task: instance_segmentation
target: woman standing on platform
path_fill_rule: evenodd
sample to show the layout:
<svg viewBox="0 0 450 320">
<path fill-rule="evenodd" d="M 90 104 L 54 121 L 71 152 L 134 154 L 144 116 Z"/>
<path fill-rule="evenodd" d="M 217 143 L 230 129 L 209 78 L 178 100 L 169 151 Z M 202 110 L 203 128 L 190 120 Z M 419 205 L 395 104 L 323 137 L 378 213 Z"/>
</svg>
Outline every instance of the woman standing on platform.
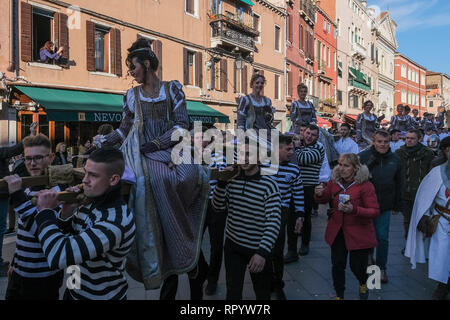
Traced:
<svg viewBox="0 0 450 320">
<path fill-rule="evenodd" d="M 275 108 L 273 107 L 270 99 L 262 94 L 266 81 L 265 76 L 256 73 L 251 77 L 250 86 L 252 90 L 252 93 L 241 98 L 238 108 L 237 121 L 237 128 L 245 130 L 250 129 L 254 129 L 258 132 L 260 129 L 273 130 L 272 122 L 274 117 Z"/>
<path fill-rule="evenodd" d="M 364 102 L 363 106 L 364 112 L 358 115 L 356 122 L 357 141 L 360 151 L 364 150 L 372 145 L 372 137 L 375 132 L 379 127 L 381 122 L 384 118 L 384 114 L 377 118 L 375 114 L 371 113 L 371 111 L 374 106 L 371 100 L 369 100 Z"/>
<path fill-rule="evenodd" d="M 297 86 L 298 95 L 300 99 L 292 103 L 290 111 L 290 117 L 292 125 L 290 131 L 300 134 L 300 126 L 303 124 L 307 125 L 313 124 L 317 125 L 316 111 L 313 104 L 309 101 L 306 101 L 306 97 L 308 92 L 308 88 L 305 84 L 301 83 Z"/>
<path fill-rule="evenodd" d="M 128 50 L 127 64 L 130 75 L 141 85 L 128 90 L 124 99 L 123 118 L 119 128 L 106 136 L 97 136 L 94 142 L 97 146 L 122 143 L 121 150 L 124 154 L 127 165 L 133 170 L 137 181 L 130 198 L 130 207 L 134 209 L 137 229 L 135 245 L 129 258 L 127 268 L 128 272 L 143 281 L 146 289 L 157 289 L 165 281 L 161 293 L 161 299 L 174 299 L 177 287 L 177 275 L 192 271 L 191 284 L 191 299 L 202 299 L 202 286 L 206 273 L 207 266 L 200 252 L 204 220 L 208 197 L 208 178 L 201 165 L 185 164 L 174 165 L 171 158 L 172 148 L 178 143 L 171 140 L 172 134 L 178 130 L 181 134 L 189 125 L 185 96 L 179 81 L 162 82 L 156 75 L 159 62 L 146 39 L 138 39 Z"/>
</svg>

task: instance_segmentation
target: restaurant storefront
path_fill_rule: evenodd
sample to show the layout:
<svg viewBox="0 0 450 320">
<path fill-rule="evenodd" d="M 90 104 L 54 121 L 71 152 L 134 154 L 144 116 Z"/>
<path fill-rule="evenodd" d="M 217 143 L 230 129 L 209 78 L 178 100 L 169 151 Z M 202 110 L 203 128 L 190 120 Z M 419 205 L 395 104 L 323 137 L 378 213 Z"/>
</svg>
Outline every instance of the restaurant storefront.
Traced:
<svg viewBox="0 0 450 320">
<path fill-rule="evenodd" d="M 97 131 L 100 126 L 107 123 L 117 129 L 122 119 L 123 95 L 119 94 L 60 89 L 18 85 L 13 87 L 12 96 L 10 103 L 17 111 L 17 142 L 29 134 L 29 126 L 34 122 L 39 122 L 39 132 L 48 136 L 52 142 L 52 146 L 56 146 L 59 142 L 65 142 L 75 154 L 79 144 L 97 135 Z M 188 114 L 191 122 L 200 121 L 204 124 L 209 125 L 216 123 L 229 123 L 229 117 L 198 101 L 187 101 Z"/>
</svg>

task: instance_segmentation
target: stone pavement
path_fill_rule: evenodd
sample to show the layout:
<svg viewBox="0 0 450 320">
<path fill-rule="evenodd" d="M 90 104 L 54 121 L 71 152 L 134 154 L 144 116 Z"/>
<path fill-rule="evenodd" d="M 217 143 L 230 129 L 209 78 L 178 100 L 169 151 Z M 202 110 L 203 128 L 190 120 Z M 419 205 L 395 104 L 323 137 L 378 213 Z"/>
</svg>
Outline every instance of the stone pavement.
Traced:
<svg viewBox="0 0 450 320">
<path fill-rule="evenodd" d="M 330 249 L 324 240 L 324 233 L 327 221 L 325 206 L 320 206 L 319 215 L 312 218 L 312 239 L 310 245 L 310 253 L 306 256 L 300 257 L 299 261 L 286 265 L 284 280 L 285 280 L 285 292 L 288 300 L 328 300 L 334 293 L 332 283 Z M 404 245 L 402 215 L 393 215 L 391 219 L 389 254 L 387 272 L 389 279 L 389 283 L 383 284 L 381 290 L 371 290 L 369 300 L 426 300 L 430 299 L 437 283 L 427 278 L 427 266 L 419 263 L 416 270 L 412 270 L 408 259 L 400 254 Z M 135 300 L 152 300 L 159 299 L 159 290 L 152 290 L 146 291 L 141 284 L 129 278 L 129 288 L 128 299 Z M 358 299 L 358 283 L 347 264 L 345 298 L 349 300 Z M 205 300 L 221 300 L 225 298 L 226 291 L 224 266 L 222 266 L 217 293 L 212 296 L 205 296 Z M 15 236 L 6 236 L 3 248 L 3 256 L 5 260 L 10 261 L 14 253 L 15 241 Z M 177 299 L 189 299 L 189 286 L 187 276 L 183 274 L 180 278 Z M 250 278 L 247 272 L 244 287 L 243 296 L 244 300 L 254 300 L 255 298 Z M 4 299 L 7 282 L 6 278 L 0 278 L 0 299 Z M 209 256 L 209 242 L 208 235 L 206 231 L 203 246 L 206 260 Z"/>
</svg>

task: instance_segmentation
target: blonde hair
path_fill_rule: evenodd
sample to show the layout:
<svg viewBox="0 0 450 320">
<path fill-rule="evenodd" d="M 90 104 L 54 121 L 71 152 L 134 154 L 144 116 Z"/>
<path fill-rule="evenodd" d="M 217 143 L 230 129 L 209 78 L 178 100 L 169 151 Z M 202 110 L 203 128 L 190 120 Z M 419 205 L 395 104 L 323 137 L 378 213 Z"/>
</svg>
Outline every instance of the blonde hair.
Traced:
<svg viewBox="0 0 450 320">
<path fill-rule="evenodd" d="M 349 161 L 351 165 L 355 168 L 355 181 L 359 184 L 360 184 L 366 181 L 370 178 L 370 172 L 366 165 L 361 164 L 358 155 L 352 153 L 349 153 L 345 154 L 341 154 L 339 158 L 339 160 L 345 160 Z M 332 179 L 337 182 L 341 180 L 341 177 L 339 171 L 339 165 L 333 169 L 332 175 Z"/>
<path fill-rule="evenodd" d="M 63 145 L 67 145 L 63 142 L 61 142 L 57 144 L 55 152 L 61 152 L 60 149 L 62 146 Z"/>
</svg>

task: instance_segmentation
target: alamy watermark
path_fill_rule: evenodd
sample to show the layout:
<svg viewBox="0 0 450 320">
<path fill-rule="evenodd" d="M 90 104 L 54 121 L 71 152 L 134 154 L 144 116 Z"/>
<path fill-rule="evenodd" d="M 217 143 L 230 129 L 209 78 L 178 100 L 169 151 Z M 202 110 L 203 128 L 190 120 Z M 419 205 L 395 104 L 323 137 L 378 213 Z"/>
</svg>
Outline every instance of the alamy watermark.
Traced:
<svg viewBox="0 0 450 320">
<path fill-rule="evenodd" d="M 212 155 L 218 153 L 224 155 L 227 160 L 227 165 L 238 164 L 261 164 L 261 175 L 271 175 L 276 174 L 279 164 L 279 131 L 275 129 L 271 130 L 261 129 L 257 131 L 253 129 L 244 130 L 242 129 L 236 129 L 234 134 L 227 131 L 225 135 L 215 127 L 202 132 L 202 123 L 197 121 L 194 124 L 194 128 L 191 132 L 185 129 L 179 128 L 172 133 L 171 141 L 181 141 L 172 149 L 171 158 L 172 163 L 176 165 L 183 164 L 211 164 L 214 160 Z M 195 141 L 196 137 L 200 137 L 201 143 L 208 142 L 208 146 L 198 148 L 202 152 L 191 152 L 197 147 Z M 246 153 L 248 147 L 248 154 Z"/>
<path fill-rule="evenodd" d="M 68 266 L 66 270 L 66 274 L 70 274 L 66 281 L 66 285 L 69 290 L 80 290 L 81 288 L 81 271 L 78 265 L 72 265 Z"/>
<path fill-rule="evenodd" d="M 367 267 L 367 271 L 366 271 L 369 276 L 366 283 L 368 289 L 370 290 L 377 289 L 381 289 L 381 271 L 378 265 L 371 265 Z"/>
</svg>

